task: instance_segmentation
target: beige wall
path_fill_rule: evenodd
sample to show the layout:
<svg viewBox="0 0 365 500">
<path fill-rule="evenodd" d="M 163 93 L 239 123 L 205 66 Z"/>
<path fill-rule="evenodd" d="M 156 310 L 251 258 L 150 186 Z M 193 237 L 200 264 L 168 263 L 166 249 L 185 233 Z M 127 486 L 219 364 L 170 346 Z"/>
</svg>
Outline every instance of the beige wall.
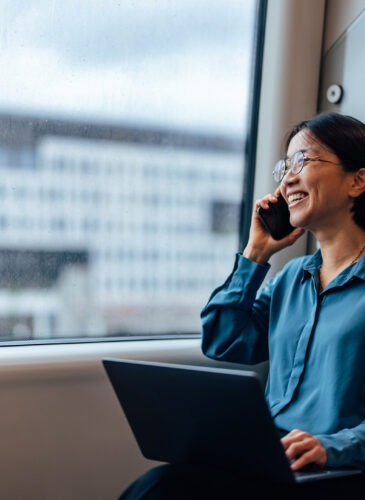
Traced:
<svg viewBox="0 0 365 500">
<path fill-rule="evenodd" d="M 323 48 L 325 53 L 333 44 L 343 33 L 365 7 L 365 0 L 326 0 L 326 11 L 325 30 Z"/>
</svg>

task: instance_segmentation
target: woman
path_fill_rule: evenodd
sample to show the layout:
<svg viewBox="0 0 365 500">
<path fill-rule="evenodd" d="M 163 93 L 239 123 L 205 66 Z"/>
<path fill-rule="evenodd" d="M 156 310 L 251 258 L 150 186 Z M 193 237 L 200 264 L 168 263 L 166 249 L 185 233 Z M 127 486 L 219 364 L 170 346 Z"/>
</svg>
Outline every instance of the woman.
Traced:
<svg viewBox="0 0 365 500">
<path fill-rule="evenodd" d="M 266 386 L 266 398 L 276 425 L 282 433 L 282 442 L 293 471 L 308 465 L 357 467 L 365 471 L 365 186 L 365 124 L 351 117 L 333 113 L 322 113 L 295 126 L 288 136 L 286 157 L 275 165 L 274 177 L 280 183 L 275 195 L 269 194 L 256 202 L 252 218 L 249 240 L 242 254 L 237 254 L 233 271 L 222 286 L 215 290 L 201 313 L 203 330 L 202 349 L 207 357 L 246 364 L 255 364 L 269 359 L 269 373 Z M 230 471 L 213 471 L 203 467 L 199 470 L 177 470 L 169 465 L 150 472 L 130 487 L 122 498 L 186 498 L 244 498 L 248 492 L 259 493 L 264 486 L 235 475 Z M 296 241 L 306 230 L 312 232 L 320 247 L 313 255 L 292 259 L 277 275 L 262 286 L 270 266 L 269 261 L 273 254 Z M 317 494 L 331 496 L 365 489 L 365 476 L 361 475 L 314 484 L 295 485 L 294 491 L 275 485 L 282 496 Z M 290 222 L 296 229 L 281 240 L 274 240 L 263 226 L 257 213 L 258 207 L 269 208 L 269 203 L 276 204 L 279 192 L 286 199 L 290 213 Z M 141 495 L 137 491 L 142 484 L 146 493 Z M 233 491 L 242 491 L 242 495 L 233 496 Z"/>
</svg>

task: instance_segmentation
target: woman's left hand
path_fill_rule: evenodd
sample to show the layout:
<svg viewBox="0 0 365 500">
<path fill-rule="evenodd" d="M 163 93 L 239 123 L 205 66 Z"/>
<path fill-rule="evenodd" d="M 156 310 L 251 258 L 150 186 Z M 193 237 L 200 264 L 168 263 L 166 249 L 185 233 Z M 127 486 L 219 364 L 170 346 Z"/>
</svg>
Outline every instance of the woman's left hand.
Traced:
<svg viewBox="0 0 365 500">
<path fill-rule="evenodd" d="M 281 439 L 282 444 L 285 450 L 288 459 L 291 463 L 291 469 L 294 471 L 300 469 L 309 464 L 314 463 L 320 467 L 324 467 L 327 461 L 327 454 L 325 449 L 318 438 L 306 432 L 296 429 L 294 429 Z"/>
</svg>

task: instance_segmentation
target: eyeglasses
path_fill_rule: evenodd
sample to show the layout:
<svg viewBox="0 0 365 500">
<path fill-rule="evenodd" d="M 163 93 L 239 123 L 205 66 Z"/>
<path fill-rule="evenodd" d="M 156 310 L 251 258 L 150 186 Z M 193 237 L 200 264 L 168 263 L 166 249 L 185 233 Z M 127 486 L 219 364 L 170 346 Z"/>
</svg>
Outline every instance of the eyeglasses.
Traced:
<svg viewBox="0 0 365 500">
<path fill-rule="evenodd" d="M 340 164 L 327 160 L 321 159 L 317 157 L 313 158 L 307 157 L 305 156 L 303 151 L 297 151 L 290 160 L 288 159 L 282 159 L 277 162 L 274 167 L 273 174 L 275 182 L 281 182 L 288 170 L 289 171 L 294 174 L 299 174 L 302 170 L 306 162 L 315 161 L 335 164 L 336 165 Z M 287 167 L 287 163 L 289 160 L 289 167 Z"/>
</svg>

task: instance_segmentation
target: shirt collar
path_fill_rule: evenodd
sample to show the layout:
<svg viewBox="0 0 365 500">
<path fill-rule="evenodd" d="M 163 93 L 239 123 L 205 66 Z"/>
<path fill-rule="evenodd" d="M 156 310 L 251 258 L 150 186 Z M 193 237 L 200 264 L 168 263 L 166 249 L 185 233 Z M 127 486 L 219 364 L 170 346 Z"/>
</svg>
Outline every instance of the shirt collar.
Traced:
<svg viewBox="0 0 365 500">
<path fill-rule="evenodd" d="M 308 276 L 308 274 L 313 275 L 314 273 L 315 272 L 319 270 L 322 264 L 322 257 L 320 249 L 318 249 L 313 255 L 309 257 L 307 261 L 305 262 L 303 267 L 303 271 L 306 276 Z"/>
<path fill-rule="evenodd" d="M 303 271 L 302 282 L 306 279 L 318 272 L 322 264 L 322 256 L 319 248 L 303 265 Z M 341 274 L 343 282 L 347 281 L 355 276 L 365 281 L 365 253 L 349 270 L 345 272 L 345 269 Z"/>
</svg>

